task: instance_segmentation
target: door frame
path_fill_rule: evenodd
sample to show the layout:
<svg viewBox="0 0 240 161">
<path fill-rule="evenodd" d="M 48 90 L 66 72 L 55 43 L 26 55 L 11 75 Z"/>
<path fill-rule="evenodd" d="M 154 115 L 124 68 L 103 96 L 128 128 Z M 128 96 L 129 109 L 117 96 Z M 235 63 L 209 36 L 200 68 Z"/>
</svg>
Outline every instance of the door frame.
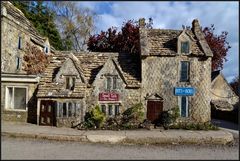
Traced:
<svg viewBox="0 0 240 161">
<path fill-rule="evenodd" d="M 44 126 L 56 126 L 56 101 L 52 100 L 41 100 L 40 102 L 39 113 L 40 111 L 39 116 L 39 125 Z M 41 118 L 44 117 L 44 119 L 50 117 L 50 123 L 48 124 L 44 124 L 41 122 Z M 51 112 L 48 112 L 49 105 L 51 105 Z M 46 105 L 44 106 L 48 108 L 44 108 L 44 111 L 42 111 L 42 105 Z M 46 116 L 43 116 L 44 115 Z"/>
</svg>

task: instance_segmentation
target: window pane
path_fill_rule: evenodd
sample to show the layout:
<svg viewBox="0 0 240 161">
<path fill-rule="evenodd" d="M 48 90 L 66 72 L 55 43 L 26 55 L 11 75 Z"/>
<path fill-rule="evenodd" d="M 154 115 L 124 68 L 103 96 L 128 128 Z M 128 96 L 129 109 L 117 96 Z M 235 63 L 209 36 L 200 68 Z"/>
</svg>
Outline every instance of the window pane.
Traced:
<svg viewBox="0 0 240 161">
<path fill-rule="evenodd" d="M 68 117 L 71 117 L 72 115 L 72 103 L 68 103 Z"/>
<path fill-rule="evenodd" d="M 113 77 L 113 89 L 117 89 L 117 78 L 115 77 Z"/>
<path fill-rule="evenodd" d="M 105 115 L 106 113 L 106 106 L 105 105 L 101 105 L 101 110 Z"/>
<path fill-rule="evenodd" d="M 59 102 L 58 105 L 58 109 L 59 107 L 58 112 L 59 112 L 58 117 L 62 117 L 63 115 L 63 103 Z"/>
<path fill-rule="evenodd" d="M 21 57 L 16 57 L 16 69 L 20 69 L 20 60 L 21 62 L 20 58 Z"/>
<path fill-rule="evenodd" d="M 18 49 L 21 49 L 22 47 L 22 37 L 19 37 L 18 42 Z"/>
<path fill-rule="evenodd" d="M 69 87 L 70 82 L 68 81 L 70 81 L 68 76 L 67 78 L 66 76 L 66 89 L 70 89 L 70 85 Z"/>
<path fill-rule="evenodd" d="M 67 108 L 66 103 L 63 103 L 63 117 L 66 117 L 67 113 Z"/>
<path fill-rule="evenodd" d="M 189 42 L 181 42 L 181 53 L 189 53 Z"/>
<path fill-rule="evenodd" d="M 189 62 L 183 61 L 181 63 L 181 70 L 180 81 L 188 81 L 189 75 Z"/>
<path fill-rule="evenodd" d="M 25 110 L 26 108 L 26 88 L 15 88 L 14 91 L 14 109 L 21 109 Z"/>
<path fill-rule="evenodd" d="M 107 90 L 110 90 L 111 88 L 111 78 L 109 77 L 107 77 Z"/>
<path fill-rule="evenodd" d="M 187 117 L 187 112 L 186 109 L 187 111 L 187 106 L 186 97 L 182 97 L 181 100 L 181 116 L 183 117 Z"/>
<path fill-rule="evenodd" d="M 13 107 L 13 88 L 12 87 L 8 87 L 7 90 L 7 108 L 12 109 Z"/>
<path fill-rule="evenodd" d="M 115 115 L 118 115 L 119 113 L 119 105 L 115 105 Z"/>
<path fill-rule="evenodd" d="M 71 90 L 74 90 L 75 84 L 75 78 L 72 78 L 72 82 L 70 83 L 72 83 L 71 86 Z"/>
<path fill-rule="evenodd" d="M 112 105 L 109 105 L 108 107 L 110 117 L 113 113 L 112 108 Z"/>
</svg>

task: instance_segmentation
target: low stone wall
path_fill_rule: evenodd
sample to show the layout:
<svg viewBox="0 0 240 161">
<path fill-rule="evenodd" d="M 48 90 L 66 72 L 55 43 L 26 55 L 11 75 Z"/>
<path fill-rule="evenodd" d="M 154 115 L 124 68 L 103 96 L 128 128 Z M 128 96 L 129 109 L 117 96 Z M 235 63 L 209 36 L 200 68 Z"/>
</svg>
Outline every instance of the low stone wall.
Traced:
<svg viewBox="0 0 240 161">
<path fill-rule="evenodd" d="M 27 122 L 27 111 L 2 111 L 1 116 L 2 114 L 2 120 L 9 121 L 14 121 L 23 122 Z"/>
</svg>

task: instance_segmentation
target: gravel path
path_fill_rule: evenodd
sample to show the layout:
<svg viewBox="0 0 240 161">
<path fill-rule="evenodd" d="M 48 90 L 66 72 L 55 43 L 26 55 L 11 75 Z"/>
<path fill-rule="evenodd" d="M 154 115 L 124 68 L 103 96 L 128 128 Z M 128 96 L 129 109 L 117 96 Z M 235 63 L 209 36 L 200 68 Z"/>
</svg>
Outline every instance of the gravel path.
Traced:
<svg viewBox="0 0 240 161">
<path fill-rule="evenodd" d="M 201 159 L 199 160 L 214 159 L 222 160 L 232 159 L 239 160 L 239 147 L 238 140 L 235 140 L 235 143 L 230 145 L 191 145 L 164 145 L 160 146 L 146 145 L 123 145 L 97 144 L 73 142 L 62 142 L 42 140 L 26 139 L 2 137 L 2 155 L 2 159 L 146 159 L 175 159 L 179 160 L 184 159 Z"/>
</svg>

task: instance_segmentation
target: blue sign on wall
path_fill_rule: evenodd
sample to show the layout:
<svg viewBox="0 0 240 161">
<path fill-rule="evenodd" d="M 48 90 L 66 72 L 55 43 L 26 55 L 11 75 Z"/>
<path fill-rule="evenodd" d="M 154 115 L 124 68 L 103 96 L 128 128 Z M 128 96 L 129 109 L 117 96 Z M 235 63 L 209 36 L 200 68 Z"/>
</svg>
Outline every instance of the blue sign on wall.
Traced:
<svg viewBox="0 0 240 161">
<path fill-rule="evenodd" d="M 195 93 L 195 88 L 191 87 L 175 87 L 174 90 L 174 95 L 179 96 L 193 96 Z"/>
</svg>

